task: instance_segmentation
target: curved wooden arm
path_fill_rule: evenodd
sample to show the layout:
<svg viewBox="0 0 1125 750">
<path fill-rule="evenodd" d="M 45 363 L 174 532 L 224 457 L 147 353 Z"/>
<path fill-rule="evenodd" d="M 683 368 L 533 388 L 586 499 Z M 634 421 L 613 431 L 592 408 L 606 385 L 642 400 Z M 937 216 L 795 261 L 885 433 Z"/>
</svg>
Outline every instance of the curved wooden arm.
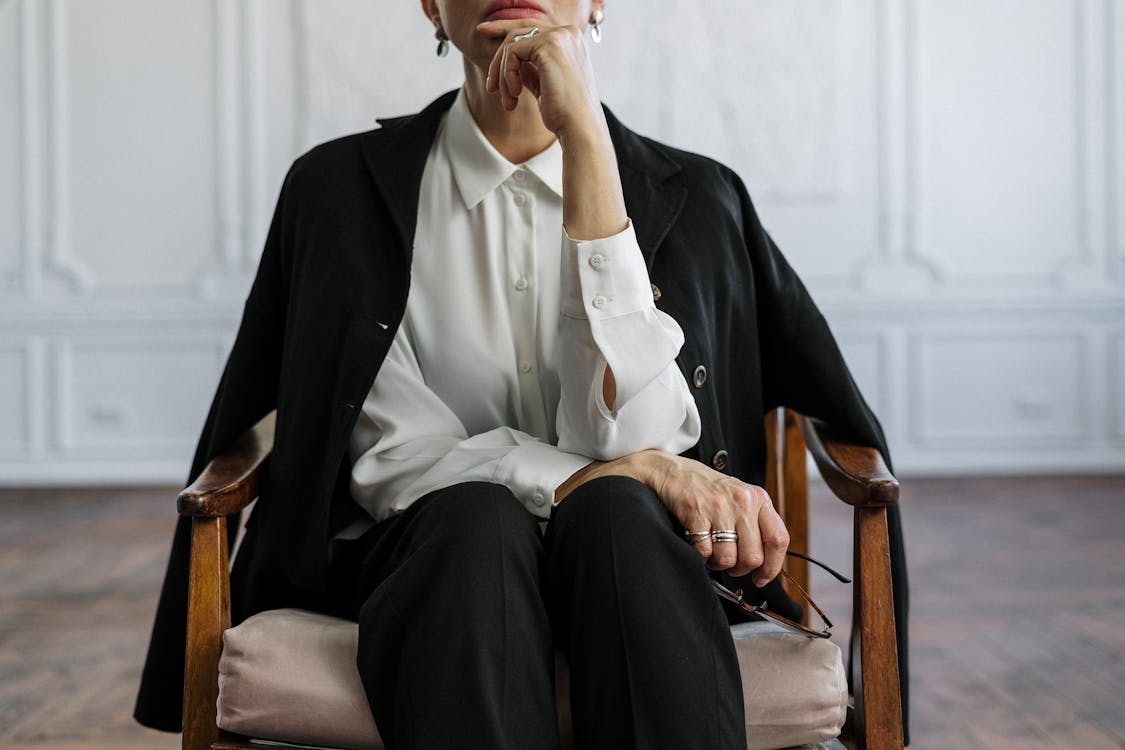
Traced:
<svg viewBox="0 0 1125 750">
<path fill-rule="evenodd" d="M 196 480 L 179 494 L 177 504 L 178 513 L 183 516 L 206 517 L 227 516 L 244 508 L 257 496 L 262 470 L 272 449 L 276 416 L 275 410 L 270 412 L 253 427 L 241 435 L 229 449 L 215 456 Z"/>
<path fill-rule="evenodd" d="M 813 418 L 801 416 L 801 425 L 807 446 L 812 455 L 821 475 L 831 490 L 847 504 L 858 507 L 884 507 L 897 504 L 899 496 L 899 484 L 896 478 L 891 474 L 878 450 L 871 447 L 857 445 L 849 441 L 825 422 Z"/>
</svg>

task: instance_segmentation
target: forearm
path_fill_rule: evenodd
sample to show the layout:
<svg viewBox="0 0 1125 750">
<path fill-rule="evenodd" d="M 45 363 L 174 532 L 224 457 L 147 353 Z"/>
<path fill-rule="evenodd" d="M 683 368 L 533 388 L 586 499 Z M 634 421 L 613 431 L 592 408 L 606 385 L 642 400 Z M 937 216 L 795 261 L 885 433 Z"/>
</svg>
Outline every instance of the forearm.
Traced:
<svg viewBox="0 0 1125 750">
<path fill-rule="evenodd" d="M 662 459 L 667 459 L 668 454 L 657 450 L 645 450 L 630 454 L 619 459 L 605 462 L 594 461 L 581 468 L 556 488 L 554 503 L 559 504 L 573 491 L 587 482 L 602 476 L 627 476 L 656 489 L 656 468 Z"/>
<path fill-rule="evenodd" d="M 603 116 L 599 111 L 597 119 L 586 126 L 563 132 L 559 138 L 563 153 L 563 223 L 568 235 L 577 240 L 599 239 L 621 232 L 627 225 L 628 221 L 615 153 Z"/>
</svg>

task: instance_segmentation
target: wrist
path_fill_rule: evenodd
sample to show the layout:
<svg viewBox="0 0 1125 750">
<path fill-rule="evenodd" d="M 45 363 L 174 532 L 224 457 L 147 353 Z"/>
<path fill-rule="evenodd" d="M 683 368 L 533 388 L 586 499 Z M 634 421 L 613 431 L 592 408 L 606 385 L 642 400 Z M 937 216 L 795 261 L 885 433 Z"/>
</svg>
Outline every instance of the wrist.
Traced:
<svg viewBox="0 0 1125 750">
<path fill-rule="evenodd" d="M 558 129 L 556 135 L 565 156 L 569 154 L 576 156 L 588 157 L 592 154 L 599 154 L 608 149 L 612 150 L 612 143 L 604 116 L 596 116 L 592 114 L 581 118 L 577 118 Z"/>
</svg>

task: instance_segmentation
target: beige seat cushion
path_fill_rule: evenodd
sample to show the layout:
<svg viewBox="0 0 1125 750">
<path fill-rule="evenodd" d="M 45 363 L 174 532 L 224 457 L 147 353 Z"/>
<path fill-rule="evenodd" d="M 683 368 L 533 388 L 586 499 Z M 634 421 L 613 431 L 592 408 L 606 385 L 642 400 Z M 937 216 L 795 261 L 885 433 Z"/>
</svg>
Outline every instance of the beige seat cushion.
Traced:
<svg viewBox="0 0 1125 750">
<path fill-rule="evenodd" d="M 222 729 L 248 736 L 325 747 L 381 750 L 383 746 L 375 727 L 355 664 L 358 639 L 357 623 L 300 610 L 285 609 L 263 612 L 226 631 L 219 672 L 218 724 Z M 748 744 L 751 750 L 765 750 L 826 741 L 839 735 L 846 713 L 847 693 L 840 649 L 830 641 L 803 636 L 765 622 L 736 625 L 732 628 L 743 678 Z M 559 715 L 569 717 L 568 698 L 562 690 L 559 696 Z"/>
</svg>

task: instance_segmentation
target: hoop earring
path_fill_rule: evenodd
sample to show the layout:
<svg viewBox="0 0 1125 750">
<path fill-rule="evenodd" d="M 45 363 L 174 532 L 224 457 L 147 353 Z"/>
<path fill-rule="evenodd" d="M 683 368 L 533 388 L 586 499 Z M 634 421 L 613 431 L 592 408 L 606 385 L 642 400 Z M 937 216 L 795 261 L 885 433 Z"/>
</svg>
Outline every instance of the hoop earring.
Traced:
<svg viewBox="0 0 1125 750">
<path fill-rule="evenodd" d="M 604 12 L 599 8 L 593 11 L 590 20 L 590 30 L 591 38 L 594 43 L 600 43 L 602 40 L 602 33 L 601 26 L 604 20 Z"/>
<path fill-rule="evenodd" d="M 443 27 L 439 25 L 435 31 L 435 38 L 438 42 L 436 53 L 439 58 L 447 57 L 450 44 L 449 39 Z"/>
</svg>

